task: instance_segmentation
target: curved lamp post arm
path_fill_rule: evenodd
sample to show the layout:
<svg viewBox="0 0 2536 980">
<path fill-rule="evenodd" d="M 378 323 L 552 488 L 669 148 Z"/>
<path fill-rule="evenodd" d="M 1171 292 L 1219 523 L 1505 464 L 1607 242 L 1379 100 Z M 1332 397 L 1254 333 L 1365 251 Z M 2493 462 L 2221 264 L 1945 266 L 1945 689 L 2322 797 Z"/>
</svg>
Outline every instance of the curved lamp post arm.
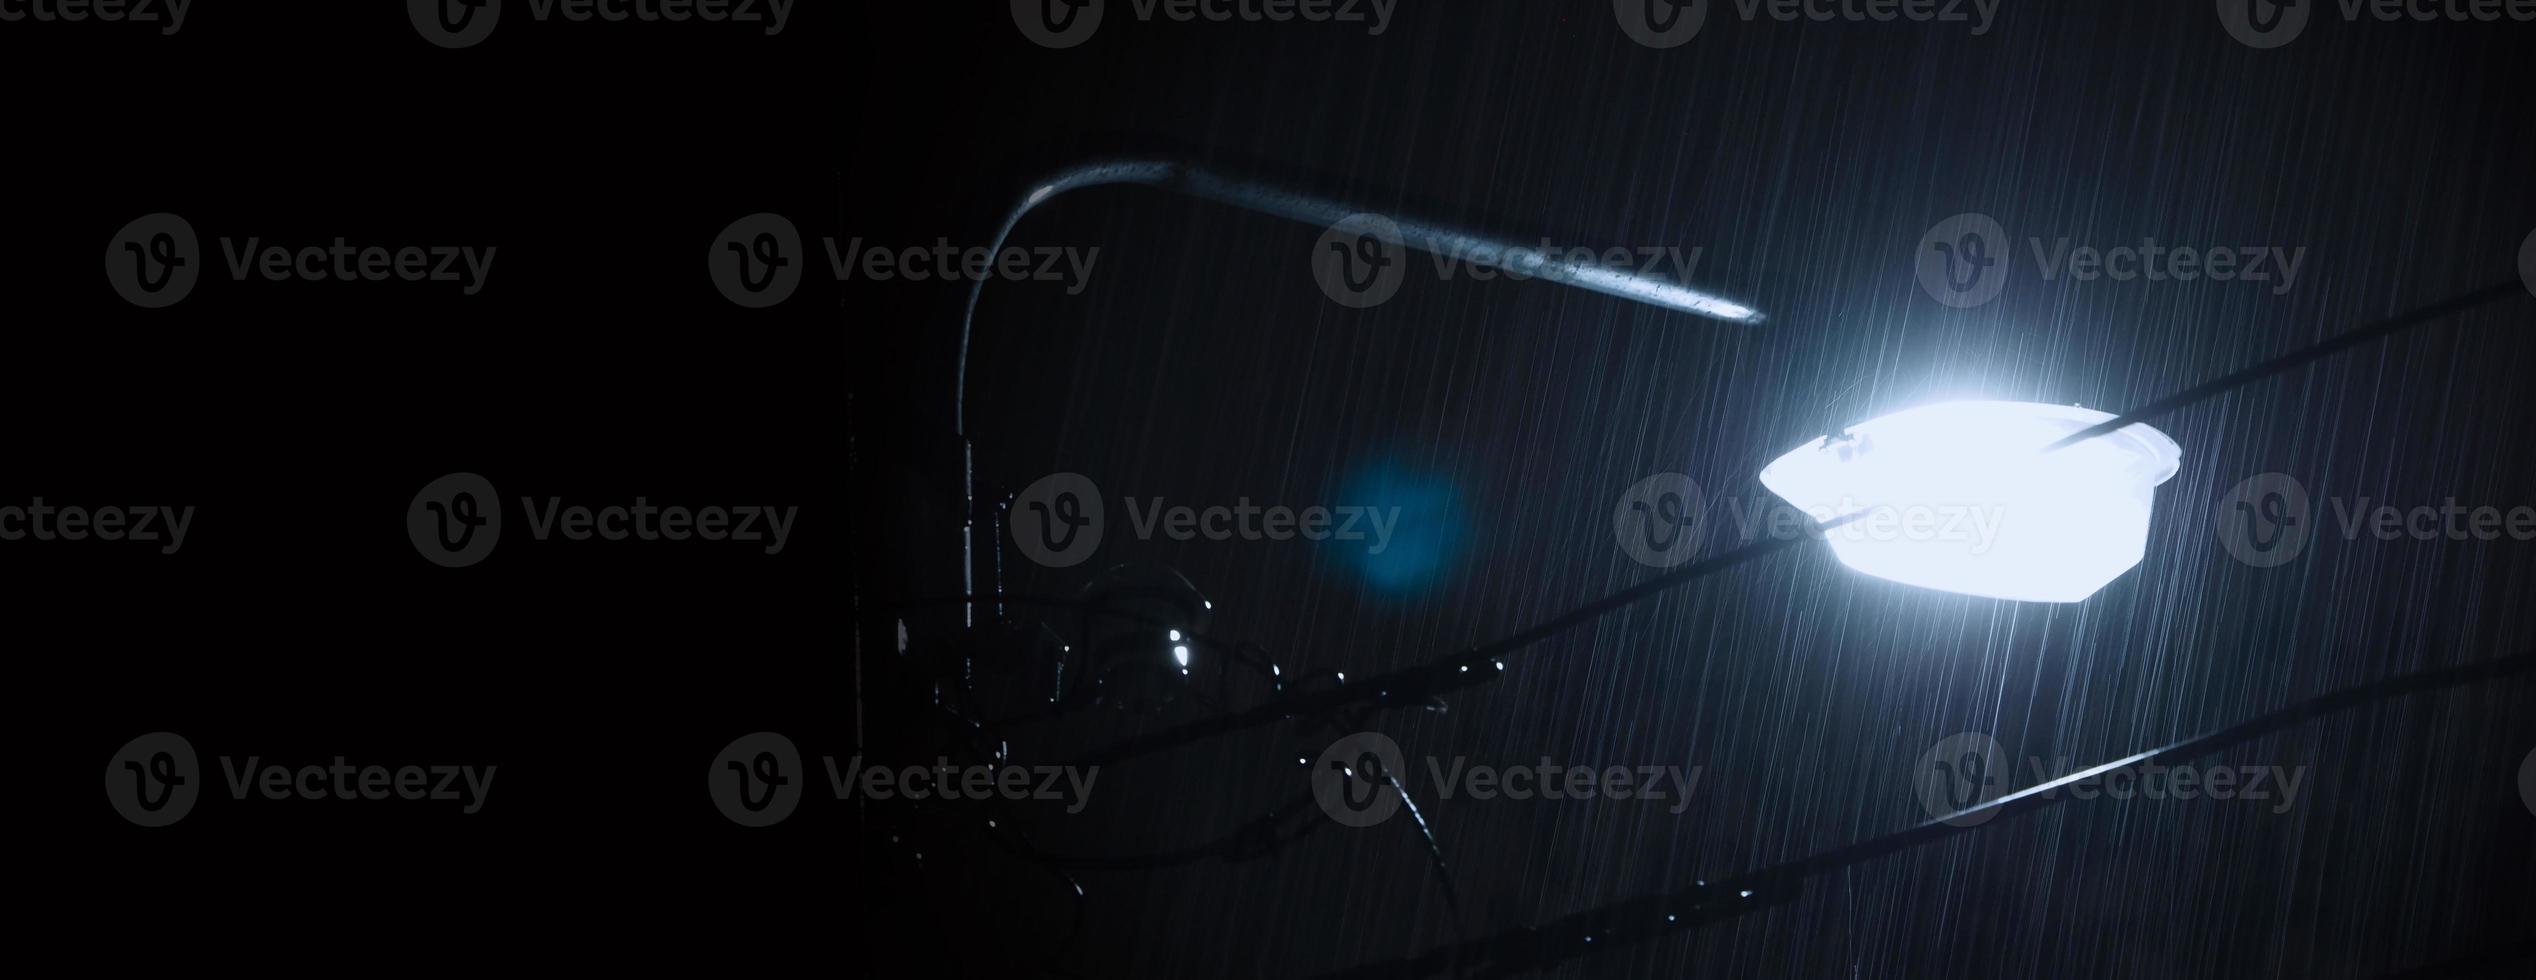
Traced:
<svg viewBox="0 0 2536 980">
<path fill-rule="evenodd" d="M 1676 282 L 1572 258 L 1413 219 L 1395 218 L 1403 246 L 1453 259 L 1676 311 L 1733 323 L 1758 324 L 1766 318 L 1755 308 Z M 988 244 L 989 252 L 1000 249 L 1019 222 L 1039 206 L 1061 195 L 1091 187 L 1125 185 L 1153 187 L 1216 203 L 1312 225 L 1334 226 L 1363 211 L 1333 200 L 1257 182 L 1224 176 L 1184 163 L 1169 161 L 1106 161 L 1074 166 L 1040 181 L 1006 214 Z M 965 438 L 965 375 L 974 317 L 986 279 L 973 281 L 963 310 L 955 411 L 955 430 Z"/>
<path fill-rule="evenodd" d="M 1466 262 L 1667 309 L 1733 323 L 1757 324 L 1765 318 L 1755 308 L 1677 283 L 1518 245 L 1413 219 L 1392 218 L 1400 233 L 1399 245 Z M 1076 165 L 1037 182 L 1004 217 L 987 246 L 990 253 L 1001 250 L 1014 228 L 1037 207 L 1065 193 L 1092 187 L 1123 185 L 1154 187 L 1200 199 L 1312 225 L 1334 226 L 1361 212 L 1339 202 L 1254 181 L 1226 177 L 1186 163 L 1163 160 L 1117 160 Z M 987 279 L 981 276 L 971 282 L 962 312 L 954 411 L 955 431 L 961 442 L 964 493 L 962 539 L 963 595 L 974 596 L 975 467 L 965 417 L 966 372 L 976 310 Z M 964 626 L 974 626 L 974 602 L 964 606 Z"/>
</svg>

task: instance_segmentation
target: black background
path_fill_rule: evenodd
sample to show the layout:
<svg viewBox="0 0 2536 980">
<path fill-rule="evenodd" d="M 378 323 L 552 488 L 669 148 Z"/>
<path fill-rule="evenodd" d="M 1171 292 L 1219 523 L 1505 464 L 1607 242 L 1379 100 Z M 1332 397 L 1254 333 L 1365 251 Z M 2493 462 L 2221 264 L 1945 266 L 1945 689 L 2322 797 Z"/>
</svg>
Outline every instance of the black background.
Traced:
<svg viewBox="0 0 2536 980">
<path fill-rule="evenodd" d="M 2317 23 L 2291 47 L 2258 53 L 2230 41 L 2204 2 L 2008 4 L 1990 35 L 1939 26 L 1741 23 L 1721 4 L 1698 41 L 1668 52 L 1631 44 L 1603 2 L 1402 4 L 1383 37 L 1350 26 L 1136 23 L 1121 2 L 1083 48 L 1034 47 L 999 3 L 801 5 L 780 37 L 733 24 L 539 24 L 515 8 L 485 45 L 453 52 L 422 42 L 398 5 L 203 3 L 174 38 L 137 24 L 0 25 L 12 106 L 6 501 L 196 505 L 186 547 L 0 546 L 36 811 L 66 841 L 51 913 L 84 922 L 585 925 L 642 943 L 873 936 L 818 962 L 848 971 L 1284 976 L 1402 955 L 1458 935 L 1409 828 L 1326 829 L 1268 860 L 1082 875 L 1082 904 L 963 810 L 808 802 L 780 827 L 744 832 L 714 812 L 700 770 L 735 735 L 778 729 L 815 757 L 866 743 L 921 763 L 942 746 L 925 669 L 895 656 L 895 601 L 954 593 L 958 455 L 948 418 L 959 290 L 940 284 L 806 281 L 782 307 L 742 311 L 713 290 L 702 256 L 737 216 L 785 212 L 806 235 L 977 245 L 1035 172 L 1131 150 L 1288 172 L 1348 201 L 1569 243 L 1703 246 L 1702 282 L 1772 313 L 1764 328 L 1725 328 L 1534 283 L 1412 282 L 1379 310 L 1342 311 L 1314 290 L 1304 261 L 1317 230 L 1132 190 L 1091 192 L 1033 216 L 1017 243 L 1103 248 L 1091 289 L 989 285 L 969 377 L 981 483 L 1007 493 L 1050 471 L 1085 472 L 1116 496 L 1344 503 L 1369 467 L 1413 475 L 1447 560 L 1408 589 L 1376 588 L 1341 556 L 1300 546 L 1127 541 L 1116 503 L 1105 558 L 1171 562 L 1217 601 L 1217 633 L 1265 643 L 1292 670 L 1380 671 L 1502 634 L 1647 575 L 1610 546 L 1611 501 L 1648 473 L 1685 471 L 1722 499 L 1846 398 L 1860 417 L 1959 393 L 2124 407 L 2385 314 L 2500 280 L 2536 218 L 2527 26 Z M 2099 761 L 2353 683 L 2527 648 L 2536 569 L 2526 545 L 2324 540 L 2278 571 L 2229 562 L 2204 517 L 2239 479 L 2277 469 L 2326 492 L 2399 502 L 2527 503 L 2531 304 L 2519 300 L 2181 413 L 2160 426 L 2187 448 L 2143 565 L 2085 604 L 2054 608 L 1934 595 L 1861 578 L 1810 552 L 1695 588 L 1542 647 L 1446 713 L 1375 716 L 1415 756 L 1705 764 L 1711 788 L 1681 818 L 1629 806 L 1431 805 L 1471 933 L 1507 928 L 1897 829 L 1920 817 L 1898 774 L 1937 737 L 1986 730 L 2022 752 Z M 2312 766 L 2315 795 L 2291 814 L 2198 804 L 2073 805 L 1823 882 L 1790 906 L 1568 967 L 1573 975 L 2373 976 L 2526 937 L 2536 925 L 2530 826 L 2508 780 L 2536 736 L 2525 679 L 2354 712 L 2246 750 L 2231 762 Z M 1928 225 L 1963 210 L 1994 214 L 2015 234 L 2307 246 L 2301 285 L 2013 282 L 1998 304 L 1950 312 L 1918 292 L 1907 256 Z M 1301 789 L 1297 758 L 1344 733 L 1292 724 L 1112 770 L 1085 815 L 1023 814 L 1036 842 L 1072 854 L 1130 854 L 1208 840 Z M 501 766 L 488 806 L 206 800 L 174 828 L 129 827 L 96 792 L 98 766 L 133 735 L 181 732 L 206 759 Z M 205 281 L 174 309 L 138 310 L 106 287 L 98 255 L 127 220 L 177 211 L 205 240 L 500 245 L 489 286 Z M 738 546 L 532 542 L 519 515 L 484 565 L 439 569 L 404 540 L 403 510 L 425 482 L 465 469 L 510 497 L 801 507 L 782 556 Z M 1020 761 L 1055 762 L 1197 709 L 1148 720 L 1102 714 L 1016 733 Z M 956 643 L 938 607 L 903 617 L 917 658 Z M 1094 568 L 1017 572 L 1017 591 L 1064 594 Z"/>
</svg>

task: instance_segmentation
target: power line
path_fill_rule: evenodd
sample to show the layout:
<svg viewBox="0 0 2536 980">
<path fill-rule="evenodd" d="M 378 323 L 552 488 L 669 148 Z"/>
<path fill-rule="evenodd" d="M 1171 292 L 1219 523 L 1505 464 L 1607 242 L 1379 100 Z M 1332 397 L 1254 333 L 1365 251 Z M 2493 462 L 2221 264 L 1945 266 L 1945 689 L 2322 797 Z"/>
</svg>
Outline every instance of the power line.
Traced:
<svg viewBox="0 0 2536 980">
<path fill-rule="evenodd" d="M 2060 790 L 2126 771 L 2199 759 L 2341 710 L 2405 696 L 2518 676 L 2536 668 L 2536 652 L 2522 654 L 2418 672 L 2338 691 L 2217 730 L 2075 772 L 1910 828 L 1715 882 L 1698 881 L 1690 888 L 1573 913 L 1540 926 L 1508 929 L 1401 960 L 1361 965 L 1328 976 L 1336 978 L 1394 978 L 1439 973 L 1458 964 L 1478 969 L 1481 976 L 1500 976 L 1536 970 L 1579 955 L 1675 934 L 1702 923 L 1738 916 L 1794 898 L 1803 880 L 1960 835 L 2001 816 L 2024 815 L 2071 798 Z"/>
</svg>

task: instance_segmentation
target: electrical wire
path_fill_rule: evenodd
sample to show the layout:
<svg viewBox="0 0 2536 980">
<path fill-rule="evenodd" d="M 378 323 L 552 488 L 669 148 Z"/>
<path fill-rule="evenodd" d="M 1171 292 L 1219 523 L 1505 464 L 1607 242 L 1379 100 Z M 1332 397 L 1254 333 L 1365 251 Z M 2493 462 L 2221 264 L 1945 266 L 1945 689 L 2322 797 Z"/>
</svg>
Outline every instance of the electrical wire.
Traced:
<svg viewBox="0 0 2536 980">
<path fill-rule="evenodd" d="M 1403 960 L 1362 965 L 1324 976 L 1339 978 L 1394 978 L 1435 974 L 1457 961 L 1482 966 L 1481 976 L 1501 976 L 1537 970 L 1573 957 L 1667 936 L 1699 924 L 1742 915 L 1794 898 L 1803 879 L 1845 869 L 1994 824 L 1996 817 L 2025 815 L 2073 798 L 2058 791 L 2127 771 L 2199 759 L 2335 712 L 2399 697 L 2515 677 L 2536 669 L 2536 651 L 2424 671 L 2348 688 L 2220 729 L 2055 778 L 1899 832 L 1865 840 L 1716 882 L 1698 881 L 1690 888 L 1573 913 L 1540 926 L 1510 929 Z"/>
<path fill-rule="evenodd" d="M 1155 733 L 1131 738 L 1090 754 L 1081 764 L 1110 764 L 1299 715 L 1325 713 L 1350 704 L 1365 703 L 1382 706 L 1486 683 L 1502 672 L 1500 657 L 1726 568 L 1789 549 L 1863 515 L 1853 513 L 1816 526 L 1810 534 L 1755 543 L 1697 561 L 1623 589 L 1508 636 L 1461 653 L 1385 675 L 1349 689 L 1288 696 L 1233 715 L 1200 720 Z M 2257 364 L 2114 417 L 2046 446 L 2050 452 L 2113 432 L 2222 393 L 2294 369 L 2361 344 L 2434 323 L 2524 291 L 2518 283 L 2500 283 L 2346 331 L 2326 341 Z"/>
</svg>

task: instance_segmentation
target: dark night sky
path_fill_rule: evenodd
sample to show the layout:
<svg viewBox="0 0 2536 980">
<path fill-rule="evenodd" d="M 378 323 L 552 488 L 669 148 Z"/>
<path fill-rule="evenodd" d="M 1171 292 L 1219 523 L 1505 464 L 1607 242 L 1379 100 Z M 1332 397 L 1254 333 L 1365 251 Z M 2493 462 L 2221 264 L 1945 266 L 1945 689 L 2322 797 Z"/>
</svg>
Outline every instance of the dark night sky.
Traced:
<svg viewBox="0 0 2536 980">
<path fill-rule="evenodd" d="M 1632 42 L 1607 1 L 1401 0 L 1378 37 L 1360 25 L 1139 22 L 1127 0 L 1078 48 L 1033 45 L 1000 0 L 803 6 L 785 34 L 507 21 L 492 42 L 454 53 L 420 43 L 402 16 L 207 7 L 164 43 L 91 25 L 0 26 L 25 175 L 1 255 L 22 298 L 0 413 L 21 420 L 0 495 L 198 502 L 207 518 L 183 561 L 0 546 L 36 744 L 73 867 L 40 890 L 56 916 L 209 929 L 600 931 L 722 954 L 798 942 L 850 975 L 1303 976 L 1384 961 L 1786 861 L 1925 822 L 1915 771 L 1939 739 L 1979 731 L 2014 756 L 2095 764 L 2369 681 L 2536 649 L 2536 541 L 2386 541 L 2340 533 L 2333 504 L 2536 506 L 2536 301 L 2521 296 L 2193 405 L 2153 423 L 2183 447 L 2138 566 L 2079 604 L 2027 604 L 1931 592 L 1859 575 L 1811 544 L 1686 586 L 1508 657 L 1503 678 L 1420 709 L 1278 723 L 1105 767 L 1085 808 L 811 800 L 778 827 L 731 827 L 694 778 L 737 735 L 782 731 L 805 753 L 921 765 L 974 739 L 944 672 L 979 651 L 975 704 L 1020 765 L 1059 763 L 1268 695 L 1203 649 L 1190 693 L 1147 715 L 1098 708 L 1031 720 L 1050 666 L 956 629 L 959 456 L 951 433 L 960 287 L 816 275 L 778 310 L 733 308 L 695 259 L 740 214 L 784 212 L 811 238 L 980 246 L 1037 174 L 1125 154 L 1266 174 L 1356 206 L 1568 246 L 1698 250 L 1690 282 L 1765 310 L 1765 324 L 1728 325 L 1539 282 L 1440 280 L 1419 253 L 1395 299 L 1350 310 L 1314 285 L 1317 228 L 1136 188 L 1070 194 L 1027 218 L 1012 244 L 1100 250 L 1086 283 L 993 282 L 978 307 L 966 402 L 983 493 L 1082 473 L 1110 502 L 1097 561 L 1048 569 L 994 538 L 1013 594 L 1065 597 L 1117 562 L 1176 567 L 1215 604 L 1210 639 L 1262 647 L 1289 678 L 1370 677 L 1483 643 L 1657 575 L 1619 547 L 1613 513 L 1633 484 L 1670 471 L 1705 488 L 1707 551 L 1733 549 L 1737 509 L 1771 503 L 1757 471 L 1828 427 L 1950 397 L 2130 407 L 2370 321 L 2508 279 L 2536 221 L 2535 24 L 2355 24 L 2325 3 L 2296 42 L 2260 51 L 2233 40 L 2207 1 L 2000 0 L 1994 25 L 1748 22 L 1717 0 L 1696 40 L 1662 51 Z M 2350 708 L 2203 760 L 2302 773 L 2296 802 L 2077 800 L 1820 877 L 1771 908 L 1563 962 L 1557 976 L 2376 977 L 2536 938 L 2536 821 L 2513 782 L 2536 739 L 2528 675 Z M 515 546 L 459 575 L 418 560 L 398 518 L 419 485 L 467 469 L 518 493 L 800 504 L 804 521 L 783 561 L 677 550 Z M 137 310 L 98 281 L 96 247 L 137 214 L 182 211 L 209 235 L 500 243 L 507 274 L 482 296 L 213 282 L 176 310 Z M 96 798 L 97 763 L 139 732 L 179 730 L 208 755 L 502 763 L 506 790 L 484 813 L 212 803 L 168 832 L 129 827 Z M 1395 547 L 1379 558 L 1333 543 L 1136 539 L 1123 502 L 1400 507 Z M 1420 792 L 1428 760 L 1700 768 L 1690 803 L 1442 799 Z M 1408 818 L 1349 829 L 1309 804 L 1305 760 L 1359 730 L 1403 747 L 1459 911 Z M 2030 250 L 2032 246 L 2256 246 L 2300 255 L 2295 283 L 2046 279 Z M 2003 293 L 1969 310 L 1937 303 L 1914 274 L 1923 233 L 1965 211 L 1995 217 L 2015 245 Z M 2236 561 L 2220 540 L 2232 490 L 2263 472 L 2295 478 L 2319 508 L 2303 555 L 2272 569 Z M 1073 870 L 1081 896 L 1019 847 L 1102 866 L 1212 843 L 1274 810 L 1309 832 L 1270 854 Z"/>
</svg>

